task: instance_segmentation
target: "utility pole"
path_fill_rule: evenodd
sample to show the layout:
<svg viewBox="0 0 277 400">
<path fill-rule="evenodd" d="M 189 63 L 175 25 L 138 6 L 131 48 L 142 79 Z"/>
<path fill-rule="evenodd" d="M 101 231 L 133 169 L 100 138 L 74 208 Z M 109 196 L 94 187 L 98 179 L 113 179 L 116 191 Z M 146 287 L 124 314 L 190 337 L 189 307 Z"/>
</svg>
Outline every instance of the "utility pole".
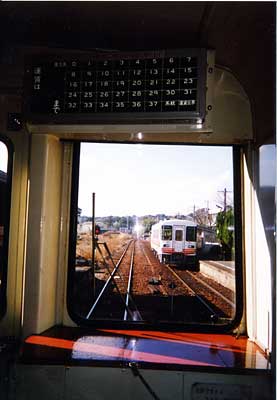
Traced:
<svg viewBox="0 0 277 400">
<path fill-rule="evenodd" d="M 220 193 L 224 193 L 224 205 L 223 209 L 225 213 L 227 209 L 227 193 L 231 193 L 233 191 L 228 191 L 225 187 L 223 191 L 217 191 Z"/>
</svg>

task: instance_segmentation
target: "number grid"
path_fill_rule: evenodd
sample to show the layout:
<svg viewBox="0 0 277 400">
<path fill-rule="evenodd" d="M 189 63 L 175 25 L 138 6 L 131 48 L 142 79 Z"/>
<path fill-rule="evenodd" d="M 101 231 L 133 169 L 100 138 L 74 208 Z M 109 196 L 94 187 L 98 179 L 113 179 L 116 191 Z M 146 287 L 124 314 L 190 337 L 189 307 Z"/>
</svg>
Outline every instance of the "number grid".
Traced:
<svg viewBox="0 0 277 400">
<path fill-rule="evenodd" d="M 61 115 L 74 114 L 86 114 L 90 115 L 105 114 L 138 113 L 199 113 L 199 55 L 170 57 L 126 59 L 92 60 L 82 62 L 76 61 L 52 61 L 47 64 L 38 64 L 33 68 L 32 85 L 32 98 L 30 111 L 34 113 Z"/>
</svg>

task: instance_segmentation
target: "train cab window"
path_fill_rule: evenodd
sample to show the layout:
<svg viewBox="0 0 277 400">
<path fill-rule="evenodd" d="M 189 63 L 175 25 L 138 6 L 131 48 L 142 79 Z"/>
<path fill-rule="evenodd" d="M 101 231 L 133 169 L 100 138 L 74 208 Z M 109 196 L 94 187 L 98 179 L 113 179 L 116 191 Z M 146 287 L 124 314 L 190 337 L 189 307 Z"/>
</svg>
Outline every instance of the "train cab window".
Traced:
<svg viewBox="0 0 277 400">
<path fill-rule="evenodd" d="M 196 241 L 196 236 L 197 232 L 196 227 L 189 227 L 189 225 L 186 229 L 186 240 L 189 241 Z"/>
<path fill-rule="evenodd" d="M 71 316 L 78 324 L 93 326 L 120 327 L 149 326 L 159 328 L 165 326 L 169 328 L 193 326 L 197 329 L 208 329 L 226 330 L 238 323 L 241 313 L 242 301 L 240 242 L 240 214 L 238 197 L 234 191 L 234 179 L 239 179 L 239 149 L 231 146 L 212 146 L 149 144 L 97 143 L 74 143 L 74 151 L 71 226 L 71 241 L 69 257 L 68 292 L 68 309 Z"/>
<path fill-rule="evenodd" d="M 172 240 L 172 227 L 170 226 L 163 226 L 162 229 L 161 234 L 162 232 L 162 240 Z"/>
<path fill-rule="evenodd" d="M 7 276 L 8 251 L 9 229 L 10 203 L 11 187 L 11 172 L 12 152 L 10 143 L 4 138 L 0 137 L 0 318 L 3 317 L 6 311 L 6 298 Z"/>
</svg>

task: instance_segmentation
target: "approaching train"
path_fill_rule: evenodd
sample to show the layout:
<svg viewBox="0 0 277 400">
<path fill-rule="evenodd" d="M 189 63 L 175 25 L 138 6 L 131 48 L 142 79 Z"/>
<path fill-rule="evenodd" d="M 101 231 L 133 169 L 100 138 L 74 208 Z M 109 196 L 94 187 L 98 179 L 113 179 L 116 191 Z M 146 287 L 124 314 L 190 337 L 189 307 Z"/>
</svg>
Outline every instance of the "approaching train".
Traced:
<svg viewBox="0 0 277 400">
<path fill-rule="evenodd" d="M 116 398 L 121 400 L 274 400 L 276 393 L 276 2 L 99 1 L 93 2 L 2 2 L 0 6 L 0 372 L 0 400 L 107 400 Z M 154 256 L 147 240 L 133 240 L 129 234 L 132 220 L 142 221 L 148 232 L 152 222 L 173 216 L 195 215 L 198 227 L 218 227 L 223 259 L 200 259 L 198 271 L 160 264 Z M 196 262 L 196 224 L 164 221 L 152 227 L 152 247 L 163 262 L 184 258 L 185 263 Z M 92 243 L 92 193 L 96 193 L 95 218 L 113 230 Z M 108 249 L 112 254 L 99 259 L 97 251 Z M 125 262 L 119 266 L 121 254 L 128 244 Z M 82 222 L 85 229 L 77 231 Z"/>
<path fill-rule="evenodd" d="M 197 268 L 197 250 L 196 242 L 197 224 L 191 221 L 174 219 L 157 222 L 159 223 L 153 225 L 151 229 L 151 248 L 157 256 L 160 262 L 165 263 L 174 263 L 181 265 Z"/>
</svg>

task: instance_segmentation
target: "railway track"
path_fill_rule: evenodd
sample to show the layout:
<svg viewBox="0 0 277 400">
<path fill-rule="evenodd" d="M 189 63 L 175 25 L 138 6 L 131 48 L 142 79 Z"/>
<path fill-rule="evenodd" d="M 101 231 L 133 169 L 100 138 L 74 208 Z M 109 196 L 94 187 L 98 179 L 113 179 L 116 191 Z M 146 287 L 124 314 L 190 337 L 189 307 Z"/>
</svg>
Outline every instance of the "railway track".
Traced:
<svg viewBox="0 0 277 400">
<path fill-rule="evenodd" d="M 116 290 L 117 294 L 121 301 L 120 305 L 122 309 L 123 319 L 125 321 L 129 319 L 136 320 L 140 320 L 142 319 L 139 311 L 136 306 L 131 294 L 134 260 L 135 246 L 136 240 L 130 240 L 121 255 L 119 259 L 115 264 L 112 256 L 109 251 L 108 247 L 103 243 L 98 243 L 98 250 L 104 259 L 108 258 L 103 253 L 100 245 L 104 245 L 104 248 L 108 254 L 110 263 L 106 262 L 105 266 L 109 276 L 100 292 L 94 301 L 92 306 L 86 316 L 86 319 L 92 319 L 95 313 L 95 310 L 103 305 L 103 301 L 109 294 L 109 290 Z M 117 313 L 120 312 L 118 305 Z"/>
<path fill-rule="evenodd" d="M 198 301 L 210 314 L 210 319 L 213 321 L 218 321 L 220 316 L 219 315 L 209 304 L 209 303 L 202 298 L 186 281 L 173 270 L 173 268 L 167 265 L 165 265 L 177 278 L 181 283 L 182 284 L 191 292 L 193 296 L 195 296 Z"/>
<path fill-rule="evenodd" d="M 235 304 L 231 298 L 221 292 L 230 293 L 230 291 L 217 284 L 217 283 L 210 280 L 210 284 L 205 281 L 203 277 L 198 273 L 193 273 L 189 271 L 181 271 L 177 273 L 179 273 L 182 279 L 183 279 L 207 302 L 211 304 L 218 310 L 218 314 L 219 318 L 232 318 L 235 313 Z M 217 290 L 216 286 L 220 286 L 221 291 Z"/>
<path fill-rule="evenodd" d="M 155 322 L 166 321 L 204 323 L 218 323 L 222 320 L 233 316 L 235 305 L 231 299 L 221 293 L 210 283 L 205 282 L 198 273 L 193 273 L 189 271 L 181 271 L 171 266 L 160 263 L 153 254 L 147 241 L 131 240 L 115 263 L 112 257 L 106 264 L 106 277 L 102 281 L 102 287 L 86 315 L 86 319 L 111 319 L 127 321 L 142 321 Z"/>
<path fill-rule="evenodd" d="M 228 298 L 212 286 L 199 277 L 199 274 L 198 276 L 194 275 L 189 271 L 186 271 L 187 275 L 188 274 L 195 279 L 202 285 L 206 287 L 207 289 L 211 291 L 223 301 L 230 305 L 233 309 L 235 308 L 235 304 L 232 300 Z"/>
</svg>

